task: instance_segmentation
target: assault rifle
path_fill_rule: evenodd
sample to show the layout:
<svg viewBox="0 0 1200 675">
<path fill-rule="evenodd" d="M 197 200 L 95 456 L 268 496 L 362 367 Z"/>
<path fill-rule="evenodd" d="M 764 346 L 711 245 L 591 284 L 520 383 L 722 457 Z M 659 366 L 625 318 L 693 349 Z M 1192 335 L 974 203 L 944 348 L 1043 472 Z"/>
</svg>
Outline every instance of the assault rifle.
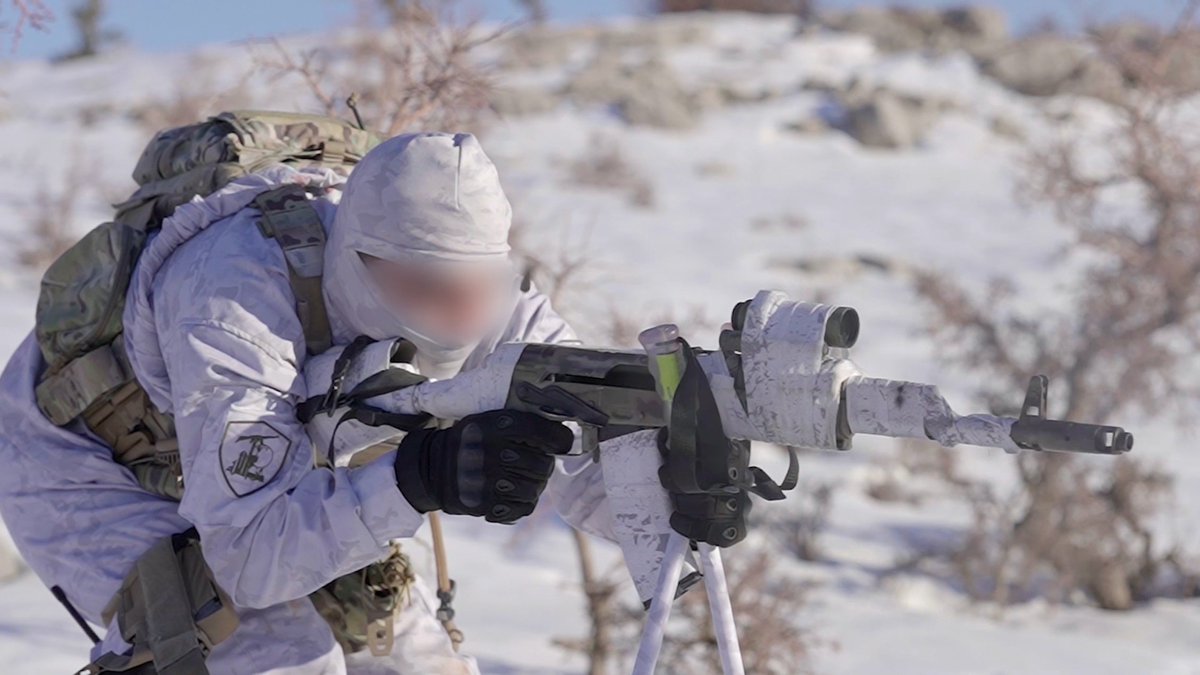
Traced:
<svg viewBox="0 0 1200 675">
<path fill-rule="evenodd" d="M 796 484 L 798 465 L 793 454 L 786 477 L 778 484 L 750 462 L 750 441 L 763 441 L 791 447 L 849 450 L 856 434 L 929 439 L 948 447 L 962 444 L 1001 448 L 1009 452 L 1069 452 L 1116 455 L 1131 451 L 1134 437 L 1120 427 L 1055 420 L 1047 416 L 1047 377 L 1033 376 L 1018 417 L 955 413 L 934 385 L 865 377 L 848 356 L 859 335 L 859 315 L 851 308 L 792 301 L 780 292 L 765 291 L 733 308 L 730 327 L 720 333 L 718 350 L 691 349 L 672 324 L 655 327 L 641 333 L 643 352 L 538 344 L 503 344 L 479 367 L 450 379 L 409 385 L 371 400 L 393 414 L 426 414 L 447 420 L 502 407 L 580 424 L 583 448 L 601 463 L 616 532 L 635 585 L 650 609 L 634 673 L 653 672 L 671 604 L 677 592 L 684 561 L 694 555 L 707 590 L 725 673 L 743 672 L 718 548 L 736 543 L 745 536 L 744 528 L 730 527 L 707 532 L 694 543 L 671 529 L 671 506 L 664 483 L 676 493 L 731 495 L 746 491 L 774 500 Z M 668 429 L 666 447 L 660 451 L 657 429 Z"/>
</svg>

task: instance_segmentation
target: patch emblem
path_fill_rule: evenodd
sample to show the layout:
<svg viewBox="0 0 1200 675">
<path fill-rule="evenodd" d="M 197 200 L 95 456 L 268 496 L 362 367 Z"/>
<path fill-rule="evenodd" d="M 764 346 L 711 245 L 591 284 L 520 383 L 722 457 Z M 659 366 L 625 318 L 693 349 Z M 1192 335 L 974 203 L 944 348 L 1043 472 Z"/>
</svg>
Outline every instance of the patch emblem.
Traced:
<svg viewBox="0 0 1200 675">
<path fill-rule="evenodd" d="M 238 497 L 246 496 L 258 490 L 274 479 L 282 467 L 290 449 L 291 441 L 268 423 L 260 421 L 235 422 L 227 423 L 224 437 L 218 453 L 223 475 L 231 491 Z"/>
</svg>

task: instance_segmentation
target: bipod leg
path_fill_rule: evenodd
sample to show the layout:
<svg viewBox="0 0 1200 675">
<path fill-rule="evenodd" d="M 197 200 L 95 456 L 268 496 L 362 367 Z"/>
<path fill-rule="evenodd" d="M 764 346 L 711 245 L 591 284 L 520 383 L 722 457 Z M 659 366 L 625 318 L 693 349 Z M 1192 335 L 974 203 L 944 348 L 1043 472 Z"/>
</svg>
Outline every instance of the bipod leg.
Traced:
<svg viewBox="0 0 1200 675">
<path fill-rule="evenodd" d="M 724 568 L 719 549 L 709 544 L 699 542 L 698 550 L 714 633 L 716 638 L 724 675 L 744 675 L 744 668 Z"/>
<path fill-rule="evenodd" d="M 660 652 L 676 591 L 681 574 L 683 562 L 689 546 L 688 540 L 678 533 L 672 532 L 668 539 L 657 586 L 645 622 L 632 675 L 653 675 Z"/>
</svg>

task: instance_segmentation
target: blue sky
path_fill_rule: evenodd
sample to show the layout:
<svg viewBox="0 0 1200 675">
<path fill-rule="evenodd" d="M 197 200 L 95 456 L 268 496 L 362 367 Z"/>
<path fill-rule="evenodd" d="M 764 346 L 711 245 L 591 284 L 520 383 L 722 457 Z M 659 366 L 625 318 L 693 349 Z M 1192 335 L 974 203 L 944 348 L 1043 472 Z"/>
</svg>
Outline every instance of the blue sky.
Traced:
<svg viewBox="0 0 1200 675">
<path fill-rule="evenodd" d="M 205 0 L 197 3 L 180 0 L 110 0 L 109 25 L 122 31 L 134 46 L 152 52 L 184 50 L 203 44 L 233 41 L 280 34 L 318 31 L 323 25 L 348 23 L 353 17 L 353 3 L 341 0 Z M 1044 15 L 1052 15 L 1065 25 L 1077 25 L 1081 16 L 1115 17 L 1136 16 L 1163 23 L 1177 14 L 1184 0 L 993 0 L 991 4 L 1005 9 L 1015 30 L 1032 24 Z M 74 40 L 68 18 L 75 0 L 47 0 L 47 4 L 60 18 L 47 34 L 27 31 L 15 54 L 9 53 L 8 58 L 43 58 L 67 50 Z M 568 21 L 634 14 L 645 10 L 651 0 L 547 0 L 551 15 L 555 20 Z M 517 3 L 511 0 L 467 0 L 466 5 L 497 21 L 520 17 Z M 892 0 L 821 0 L 823 7 L 898 4 Z M 911 0 L 899 4 L 918 6 L 950 6 L 964 4 L 965 0 Z M 7 20 L 12 11 L 7 0 L 0 0 L 0 22 Z"/>
</svg>

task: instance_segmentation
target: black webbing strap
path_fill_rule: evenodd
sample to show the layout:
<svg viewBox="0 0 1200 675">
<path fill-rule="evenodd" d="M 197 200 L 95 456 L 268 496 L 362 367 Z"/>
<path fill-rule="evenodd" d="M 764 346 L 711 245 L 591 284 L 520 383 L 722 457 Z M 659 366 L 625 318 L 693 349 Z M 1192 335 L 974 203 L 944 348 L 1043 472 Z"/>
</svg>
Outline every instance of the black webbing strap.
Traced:
<svg viewBox="0 0 1200 675">
<path fill-rule="evenodd" d="M 749 489 L 751 493 L 769 501 L 777 501 L 785 498 L 784 492 L 794 489 L 798 485 L 799 469 L 798 459 L 794 449 L 790 447 L 785 447 L 789 454 L 789 466 L 782 482 L 776 483 L 762 468 L 755 466 L 749 467 L 749 471 L 754 479 L 754 483 Z"/>
<path fill-rule="evenodd" d="M 359 336 L 339 354 L 333 366 L 329 387 L 324 394 L 310 398 L 300 403 L 296 408 L 297 419 L 302 423 L 307 423 L 323 412 L 330 415 L 341 405 L 346 405 L 342 391 L 346 377 L 354 359 L 366 349 L 372 342 L 371 338 L 364 336 Z"/>
<path fill-rule="evenodd" d="M 403 431 L 410 431 L 424 426 L 433 417 L 427 413 L 418 413 L 412 414 L 391 412 L 363 404 L 356 404 L 350 406 L 346 413 L 340 418 L 338 424 L 348 421 L 357 421 L 365 425 L 374 427 L 387 426 Z"/>
<path fill-rule="evenodd" d="M 334 364 L 329 388 L 324 394 L 307 399 L 296 406 L 296 418 L 305 425 L 321 413 L 332 415 L 335 410 L 344 407 L 349 408 L 337 422 L 331 435 L 331 441 L 342 424 L 348 421 L 357 421 L 371 427 L 387 426 L 405 432 L 424 427 L 432 417 L 429 413 L 395 413 L 368 405 L 364 401 L 371 398 L 424 382 L 429 378 L 401 369 L 388 369 L 371 375 L 360 382 L 349 392 L 343 392 L 345 380 L 354 360 L 374 341 L 366 336 L 359 336 L 340 353 Z M 332 442 L 329 452 L 333 452 Z"/>
<path fill-rule="evenodd" d="M 307 350 L 310 355 L 322 353 L 332 346 L 332 334 L 321 287 L 326 239 L 323 226 L 317 213 L 309 201 L 304 187 L 298 184 L 289 184 L 260 194 L 254 201 L 262 213 L 258 226 L 264 235 L 275 239 L 282 249 L 288 266 L 290 282 L 297 305 L 297 312 L 303 328 Z"/>
<path fill-rule="evenodd" d="M 789 467 L 782 483 L 777 483 L 759 467 L 749 466 L 750 442 L 746 440 L 731 440 L 725 434 L 720 418 L 720 412 L 707 377 L 702 369 L 694 352 L 685 341 L 684 350 L 686 366 L 672 401 L 668 441 L 669 452 L 660 473 L 664 484 L 672 491 L 686 493 L 703 493 L 729 486 L 738 487 L 770 501 L 784 499 L 783 492 L 793 489 L 798 484 L 799 466 L 795 451 L 789 447 Z"/>
<path fill-rule="evenodd" d="M 731 485 L 747 488 L 749 478 L 740 472 L 746 461 L 745 448 L 731 442 L 724 432 L 716 402 L 707 379 L 691 347 L 683 340 L 685 367 L 671 404 L 667 459 L 660 471 L 665 485 L 675 492 L 696 494 Z"/>
</svg>

